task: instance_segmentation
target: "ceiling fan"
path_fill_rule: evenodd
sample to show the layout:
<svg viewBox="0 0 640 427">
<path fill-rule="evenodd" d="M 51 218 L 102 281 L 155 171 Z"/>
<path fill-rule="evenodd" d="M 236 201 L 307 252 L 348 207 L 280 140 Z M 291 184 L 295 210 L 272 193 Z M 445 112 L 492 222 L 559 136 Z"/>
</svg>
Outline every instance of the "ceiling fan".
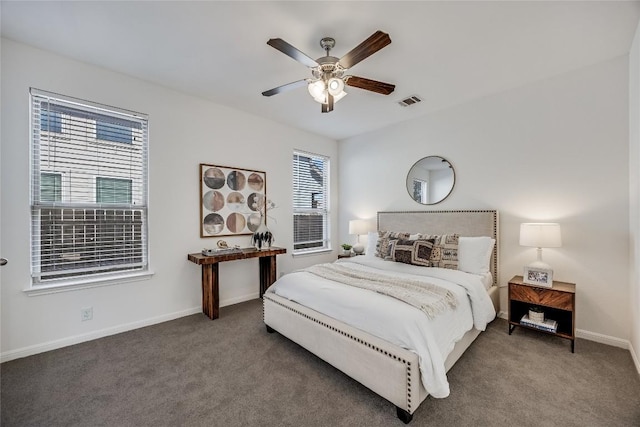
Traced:
<svg viewBox="0 0 640 427">
<path fill-rule="evenodd" d="M 289 83 L 261 93 L 265 96 L 270 96 L 307 85 L 309 92 L 317 102 L 322 104 L 321 112 L 327 113 L 332 111 L 335 103 L 345 96 L 344 86 L 346 85 L 386 95 L 394 91 L 395 85 L 352 75 L 344 75 L 345 71 L 390 44 L 391 40 L 388 34 L 381 31 L 377 31 L 341 58 L 330 56 L 330 51 L 335 45 L 335 40 L 330 37 L 320 39 L 320 45 L 326 52 L 326 56 L 314 60 L 282 39 L 278 38 L 270 39 L 267 44 L 296 60 L 311 69 L 313 77 Z"/>
</svg>

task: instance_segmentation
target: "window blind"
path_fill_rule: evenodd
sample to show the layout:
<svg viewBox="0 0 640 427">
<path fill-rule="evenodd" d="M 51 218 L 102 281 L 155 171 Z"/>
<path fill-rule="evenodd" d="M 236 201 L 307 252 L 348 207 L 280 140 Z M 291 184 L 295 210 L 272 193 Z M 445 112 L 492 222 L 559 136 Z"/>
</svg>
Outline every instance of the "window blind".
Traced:
<svg viewBox="0 0 640 427">
<path fill-rule="evenodd" d="M 32 224 L 31 247 L 31 264 L 33 285 L 64 283 L 70 279 L 88 278 L 129 271 L 146 270 L 148 265 L 147 232 L 148 119 L 146 115 L 31 88 L 31 214 Z"/>
<path fill-rule="evenodd" d="M 300 152 L 293 152 L 293 202 L 294 224 L 294 252 L 301 252 L 328 249 L 329 245 L 329 202 L 329 158 L 318 155 Z"/>
</svg>

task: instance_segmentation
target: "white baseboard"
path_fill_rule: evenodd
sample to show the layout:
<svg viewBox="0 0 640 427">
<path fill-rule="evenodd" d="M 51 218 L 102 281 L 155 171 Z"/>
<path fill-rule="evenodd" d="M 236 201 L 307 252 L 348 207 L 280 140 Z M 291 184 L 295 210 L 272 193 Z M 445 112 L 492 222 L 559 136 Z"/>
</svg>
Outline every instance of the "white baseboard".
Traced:
<svg viewBox="0 0 640 427">
<path fill-rule="evenodd" d="M 201 306 L 138 321 L 107 328 L 83 334 L 68 337 L 60 339 L 5 352 L 0 354 L 0 363 L 68 346 L 73 345 L 103 337 L 156 324 L 201 312 Z"/>
<path fill-rule="evenodd" d="M 604 344 L 626 349 L 630 349 L 630 342 L 627 340 L 598 333 L 583 330 L 579 329 L 576 329 L 576 337 Z"/>
<path fill-rule="evenodd" d="M 635 351 L 634 347 L 631 345 L 629 345 L 629 349 L 634 363 L 638 373 L 640 376 L 640 361 L 638 355 Z"/>
<path fill-rule="evenodd" d="M 0 354 L 0 363 L 21 358 L 56 349 L 89 341 L 108 336 L 152 325 L 172 320 L 194 314 L 203 312 L 200 306 L 184 310 L 129 323 L 103 329 L 48 342 L 5 352 Z M 221 307 L 227 306 L 259 298 L 258 292 L 237 297 L 219 301 Z"/>
<path fill-rule="evenodd" d="M 592 341 L 625 349 L 632 349 L 629 341 L 623 339 L 602 334 L 583 330 L 579 329 L 576 329 L 576 337 Z M 508 320 L 508 316 L 507 312 L 501 311 L 496 316 Z M 636 366 L 638 366 L 637 359 L 636 357 Z M 633 351 L 632 356 L 633 358 Z"/>
<path fill-rule="evenodd" d="M 223 300 L 220 300 L 220 307 L 222 307 L 236 304 L 240 303 L 259 298 L 259 293 L 257 292 L 253 292 L 255 293 L 252 293 L 237 297 Z"/>
</svg>

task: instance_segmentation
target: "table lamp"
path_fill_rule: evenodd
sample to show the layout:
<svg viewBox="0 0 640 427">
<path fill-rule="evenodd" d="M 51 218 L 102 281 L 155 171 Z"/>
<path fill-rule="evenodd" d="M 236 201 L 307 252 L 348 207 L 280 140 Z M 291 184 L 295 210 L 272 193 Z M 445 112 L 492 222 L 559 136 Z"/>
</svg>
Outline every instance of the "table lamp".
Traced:
<svg viewBox="0 0 640 427">
<path fill-rule="evenodd" d="M 533 247 L 537 247 L 537 260 L 529 264 L 528 267 L 532 268 L 552 270 L 550 266 L 542 260 L 542 248 L 561 247 L 561 229 L 559 223 L 522 223 L 520 226 L 520 235 L 519 244 L 522 246 Z"/>
<path fill-rule="evenodd" d="M 364 250 L 364 245 L 359 242 L 359 236 L 366 234 L 373 229 L 371 222 L 367 220 L 360 219 L 356 220 L 349 220 L 349 234 L 355 234 L 357 237 L 356 243 L 353 247 L 354 253 L 358 254 L 363 254 Z"/>
</svg>

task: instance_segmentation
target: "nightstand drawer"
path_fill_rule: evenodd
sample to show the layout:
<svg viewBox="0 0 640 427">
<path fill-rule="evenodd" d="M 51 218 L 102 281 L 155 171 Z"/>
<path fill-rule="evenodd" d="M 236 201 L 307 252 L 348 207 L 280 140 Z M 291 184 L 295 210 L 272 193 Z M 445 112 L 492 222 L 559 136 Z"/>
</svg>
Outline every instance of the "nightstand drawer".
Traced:
<svg viewBox="0 0 640 427">
<path fill-rule="evenodd" d="M 510 283 L 510 298 L 514 300 L 547 306 L 565 310 L 573 310 L 573 294 L 565 292 L 557 291 L 546 288 L 539 288 L 523 285 L 514 284 Z"/>
</svg>

